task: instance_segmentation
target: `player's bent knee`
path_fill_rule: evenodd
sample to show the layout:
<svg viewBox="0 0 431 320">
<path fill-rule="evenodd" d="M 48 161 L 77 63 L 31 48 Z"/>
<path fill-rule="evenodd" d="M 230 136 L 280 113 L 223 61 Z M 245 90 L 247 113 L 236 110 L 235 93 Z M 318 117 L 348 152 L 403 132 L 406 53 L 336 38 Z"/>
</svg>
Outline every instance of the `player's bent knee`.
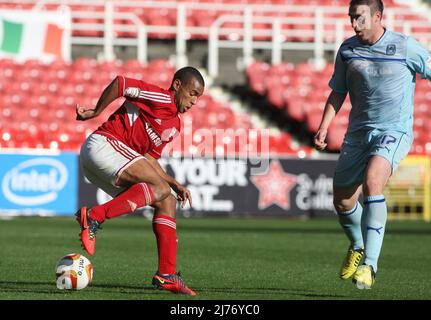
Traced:
<svg viewBox="0 0 431 320">
<path fill-rule="evenodd" d="M 171 210 L 175 210 L 176 208 L 177 200 L 171 193 L 164 201 L 166 206 Z"/>
<path fill-rule="evenodd" d="M 169 196 L 162 200 L 154 203 L 152 206 L 153 207 L 160 210 L 162 212 L 175 212 L 176 208 L 176 205 L 177 201 L 174 196 L 170 194 Z"/>
<path fill-rule="evenodd" d="M 153 191 L 155 198 L 156 202 L 161 201 L 168 197 L 171 193 L 170 192 L 171 190 L 169 185 L 164 181 L 161 182 L 153 186 Z"/>
<path fill-rule="evenodd" d="M 356 204 L 356 200 L 348 199 L 346 199 L 338 200 L 334 198 L 333 204 L 335 208 L 335 209 L 338 213 L 341 212 L 345 212 L 349 211 L 354 208 L 354 207 Z"/>
</svg>

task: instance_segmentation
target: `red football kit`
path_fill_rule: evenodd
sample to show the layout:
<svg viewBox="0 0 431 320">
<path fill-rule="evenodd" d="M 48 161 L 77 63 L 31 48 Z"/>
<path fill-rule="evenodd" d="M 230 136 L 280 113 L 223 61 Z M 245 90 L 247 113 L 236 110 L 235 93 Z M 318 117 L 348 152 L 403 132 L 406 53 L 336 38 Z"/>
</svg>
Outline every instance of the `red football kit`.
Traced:
<svg viewBox="0 0 431 320">
<path fill-rule="evenodd" d="M 95 254 L 96 233 L 103 221 L 131 213 L 144 206 L 151 205 L 155 209 L 152 224 L 157 243 L 158 261 L 157 273 L 152 277 L 152 284 L 159 289 L 195 296 L 195 292 L 186 286 L 180 276 L 176 271 L 176 263 L 178 244 L 176 229 L 175 206 L 172 201 L 164 202 L 167 197 L 176 196 L 177 201 L 187 197 L 187 193 L 182 186 L 178 186 L 177 182 L 166 178 L 174 193 L 170 195 L 157 191 L 162 191 L 161 184 L 157 181 L 144 173 L 136 175 L 137 183 L 128 183 L 128 179 L 122 180 L 122 172 L 139 161 L 143 170 L 152 170 L 157 172 L 157 165 L 150 159 L 142 160 L 147 153 L 156 159 L 160 158 L 163 148 L 179 134 L 180 128 L 180 119 L 174 100 L 174 92 L 147 83 L 119 75 L 116 79 L 118 83 L 117 97 L 126 97 L 125 101 L 92 135 L 88 136 L 80 151 L 80 159 L 84 173 L 91 182 L 111 194 L 114 198 L 104 203 L 90 208 L 83 206 L 76 214 L 81 230 L 80 236 L 82 245 L 89 255 Z"/>
<path fill-rule="evenodd" d="M 106 136 L 112 139 L 117 139 L 134 150 L 143 155 L 147 153 L 156 159 L 160 158 L 163 148 L 179 134 L 180 130 L 180 120 L 172 92 L 154 85 L 139 80 L 118 76 L 118 96 L 124 96 L 126 100 L 109 118 L 109 119 L 98 128 L 95 133 Z M 125 95 L 126 89 L 130 87 L 140 88 L 139 98 L 132 98 Z"/>
<path fill-rule="evenodd" d="M 172 92 L 139 80 L 118 76 L 118 97 L 123 96 L 126 100 L 94 133 L 99 134 L 111 139 L 120 141 L 143 156 L 147 153 L 156 159 L 160 158 L 163 149 L 180 131 L 180 120 Z M 102 224 L 105 219 L 114 218 L 132 212 L 141 207 L 153 204 L 155 199 L 151 186 L 144 181 L 131 186 L 111 200 L 105 203 L 91 208 L 88 217 Z M 176 219 L 165 212 L 156 211 L 153 220 L 153 230 L 156 236 L 158 252 L 158 270 L 157 277 L 164 275 L 175 276 L 176 268 L 177 243 L 176 228 Z M 89 236 L 87 229 L 83 229 L 81 236 L 83 244 L 90 255 L 94 253 L 95 238 L 88 240 Z M 139 96 L 131 98 L 126 95 L 127 88 L 139 88 Z M 193 294 L 195 293 L 185 286 L 181 287 L 170 284 L 168 290 L 176 292 L 187 289 Z M 127 150 L 120 148 L 122 153 L 128 158 Z M 109 142 L 112 147 L 118 146 Z"/>
</svg>

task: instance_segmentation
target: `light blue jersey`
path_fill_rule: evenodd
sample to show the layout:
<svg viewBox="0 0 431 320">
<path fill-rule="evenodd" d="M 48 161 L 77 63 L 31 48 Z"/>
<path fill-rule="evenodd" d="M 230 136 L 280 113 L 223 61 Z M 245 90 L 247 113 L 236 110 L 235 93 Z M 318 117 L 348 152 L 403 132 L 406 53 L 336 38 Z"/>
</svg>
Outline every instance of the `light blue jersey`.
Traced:
<svg viewBox="0 0 431 320">
<path fill-rule="evenodd" d="M 362 183 L 368 162 L 370 156 L 380 156 L 386 159 L 391 165 L 393 172 L 410 150 L 413 140 L 413 122 L 414 94 L 416 73 L 431 80 L 431 58 L 429 53 L 413 38 L 386 30 L 383 36 L 373 45 L 367 45 L 360 42 L 356 36 L 345 41 L 341 46 L 337 55 L 334 73 L 328 85 L 337 93 L 349 93 L 352 106 L 349 118 L 349 125 L 340 154 L 334 177 L 334 184 L 338 186 L 350 186 Z"/>
<path fill-rule="evenodd" d="M 416 73 L 431 80 L 431 61 L 430 54 L 413 38 L 397 33 L 386 30 L 383 36 L 373 45 L 362 44 L 356 36 L 348 39 L 342 44 L 337 55 L 335 66 L 335 70 L 329 85 L 335 92 L 344 93 L 349 92 L 352 107 L 349 120 L 348 134 L 361 129 L 377 129 L 384 130 L 391 129 L 412 135 L 413 123 L 413 99 Z"/>
</svg>

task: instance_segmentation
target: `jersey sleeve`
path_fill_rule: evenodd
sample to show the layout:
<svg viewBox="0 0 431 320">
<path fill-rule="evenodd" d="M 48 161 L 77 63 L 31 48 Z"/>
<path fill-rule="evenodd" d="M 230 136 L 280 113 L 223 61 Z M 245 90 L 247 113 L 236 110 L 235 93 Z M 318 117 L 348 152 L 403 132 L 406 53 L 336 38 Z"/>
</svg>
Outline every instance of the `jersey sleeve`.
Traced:
<svg viewBox="0 0 431 320">
<path fill-rule="evenodd" d="M 348 89 L 346 85 L 346 63 L 342 57 L 340 50 L 339 50 L 337 54 L 335 65 L 334 72 L 330 81 L 329 82 L 329 87 L 334 91 L 338 93 L 347 93 Z"/>
<path fill-rule="evenodd" d="M 431 56 L 429 52 L 417 41 L 413 37 L 408 37 L 407 42 L 407 47 L 406 62 L 408 67 L 413 71 L 421 75 L 422 78 L 431 80 Z"/>
<path fill-rule="evenodd" d="M 172 108 L 175 113 L 177 108 L 173 107 L 173 100 L 170 94 L 165 90 L 155 85 L 148 83 L 144 81 L 125 77 L 120 75 L 116 78 L 118 78 L 118 96 L 122 96 L 131 101 L 137 103 L 136 105 L 141 108 L 142 106 L 138 103 L 141 103 L 150 108 L 154 110 L 169 110 Z M 129 88 L 139 88 L 139 96 L 132 98 L 126 95 L 126 90 Z M 170 110 L 168 113 L 172 113 Z"/>
<path fill-rule="evenodd" d="M 151 85 L 141 80 L 139 80 L 122 76 L 123 75 L 119 75 L 117 76 L 118 84 L 118 95 L 120 96 L 124 96 L 127 88 L 132 87 L 138 88 L 143 91 L 150 90 Z"/>
</svg>

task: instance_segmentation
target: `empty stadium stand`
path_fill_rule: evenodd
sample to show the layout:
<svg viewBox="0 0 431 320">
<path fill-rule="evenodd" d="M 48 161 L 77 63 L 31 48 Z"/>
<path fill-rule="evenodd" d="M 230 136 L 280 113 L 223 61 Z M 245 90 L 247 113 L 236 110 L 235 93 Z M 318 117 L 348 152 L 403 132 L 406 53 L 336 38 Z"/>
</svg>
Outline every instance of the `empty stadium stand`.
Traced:
<svg viewBox="0 0 431 320">
<path fill-rule="evenodd" d="M 75 121 L 75 104 L 94 107 L 104 87 L 118 74 L 141 79 L 168 89 L 175 68 L 166 60 L 154 60 L 146 66 L 135 60 L 102 62 L 87 58 L 80 58 L 69 64 L 59 61 L 46 65 L 34 60 L 29 60 L 21 64 L 8 59 L 0 59 L 0 95 L 1 99 L 0 148 L 39 148 L 77 151 L 86 136 L 94 130 L 121 104 L 122 100 L 116 101 L 98 118 L 82 122 Z M 248 114 L 233 111 L 229 104 L 217 101 L 208 90 L 189 113 L 183 115 L 183 129 L 181 138 L 184 142 L 180 151 L 183 154 L 192 154 L 197 150 L 205 135 L 210 135 L 212 139 L 212 149 L 208 155 L 219 154 L 247 155 L 252 151 L 262 151 L 258 139 L 262 139 L 260 131 L 254 128 Z M 301 148 L 291 149 L 289 133 L 268 134 L 270 152 L 278 154 L 296 154 Z M 231 129 L 231 135 L 218 137 L 216 129 Z M 246 140 L 240 140 L 234 134 L 241 131 L 242 139 L 246 134 Z"/>
<path fill-rule="evenodd" d="M 104 38 L 112 31 L 113 44 L 135 45 L 139 28 L 145 26 L 148 38 L 177 41 L 178 34 L 189 40 L 209 40 L 211 28 L 221 19 L 226 18 L 219 28 L 220 40 L 241 41 L 246 35 L 244 17 L 249 13 L 253 18 L 251 22 L 251 37 L 255 44 L 262 42 L 270 43 L 273 39 L 274 20 L 280 19 L 282 43 L 292 42 L 294 50 L 301 49 L 303 44 L 313 45 L 304 49 L 313 51 L 316 43 L 326 45 L 321 52 L 335 49 L 337 42 L 337 22 L 342 21 L 343 39 L 352 32 L 346 13 L 349 0 L 226 0 L 145 1 L 141 0 L 117 1 L 96 0 L 92 1 L 62 0 L 1 0 L 0 9 L 23 10 L 55 10 L 65 5 L 70 9 L 72 20 L 72 44 L 107 45 Z M 1 107 L 0 136 L 0 148 L 20 147 L 77 150 L 84 138 L 98 126 L 103 119 L 97 119 L 86 122 L 74 122 L 75 104 L 94 105 L 104 87 L 119 73 L 168 87 L 175 67 L 164 59 L 153 60 L 148 64 L 138 59 L 128 59 L 123 62 L 115 57 L 102 62 L 88 58 L 82 58 L 69 62 L 56 61 L 50 64 L 43 64 L 34 60 L 18 63 L 8 59 L 0 59 L 0 103 Z M 291 122 L 304 124 L 311 135 L 317 130 L 325 100 L 329 92 L 327 84 L 332 72 L 332 63 L 320 70 L 311 64 L 303 63 L 295 65 L 291 63 L 270 64 L 256 61 L 245 70 L 250 88 L 259 95 L 266 97 L 274 109 L 283 110 Z M 231 128 L 261 130 L 253 125 L 249 114 L 236 112 L 227 104 L 219 101 L 208 91 L 194 109 L 183 117 L 184 124 L 192 127 L 192 145 L 183 146 L 182 153 L 194 153 L 203 135 L 193 136 L 198 129 L 207 128 L 214 136 L 216 128 L 227 129 Z M 387 21 L 395 31 L 407 31 L 426 44 L 431 45 L 431 25 L 429 16 L 393 0 L 386 0 Z M 418 80 L 416 95 L 414 152 L 431 154 L 431 138 L 426 129 L 429 120 L 430 93 L 429 84 Z M 290 132 L 269 134 L 270 151 L 277 154 L 311 154 L 311 145 L 297 146 Z M 348 121 L 349 101 L 346 101 L 335 122 L 328 138 L 328 148 L 333 151 L 339 150 Z M 256 141 L 249 141 L 260 135 L 255 132 L 249 135 L 247 144 L 235 143 L 235 154 L 245 153 L 256 145 Z M 226 137 L 220 145 L 214 142 L 213 151 L 229 150 L 232 138 Z M 118 106 L 120 101 L 103 113 L 106 117 Z M 316 28 L 323 27 L 323 34 L 319 37 Z"/>
<path fill-rule="evenodd" d="M 255 92 L 266 97 L 274 109 L 283 109 L 290 120 L 305 124 L 310 134 L 316 133 L 320 122 L 325 102 L 330 92 L 328 85 L 333 69 L 333 64 L 327 64 L 323 70 L 315 70 L 311 64 L 305 63 L 297 65 L 286 63 L 272 66 L 264 62 L 255 62 L 249 66 L 246 72 L 250 88 Z M 412 150 L 413 154 L 431 154 L 431 136 L 427 124 L 431 123 L 431 84 L 426 80 L 422 80 L 418 76 L 415 94 L 414 129 L 415 140 Z M 328 149 L 339 152 L 348 123 L 348 115 L 351 107 L 348 96 L 329 130 L 328 137 Z"/>
</svg>

